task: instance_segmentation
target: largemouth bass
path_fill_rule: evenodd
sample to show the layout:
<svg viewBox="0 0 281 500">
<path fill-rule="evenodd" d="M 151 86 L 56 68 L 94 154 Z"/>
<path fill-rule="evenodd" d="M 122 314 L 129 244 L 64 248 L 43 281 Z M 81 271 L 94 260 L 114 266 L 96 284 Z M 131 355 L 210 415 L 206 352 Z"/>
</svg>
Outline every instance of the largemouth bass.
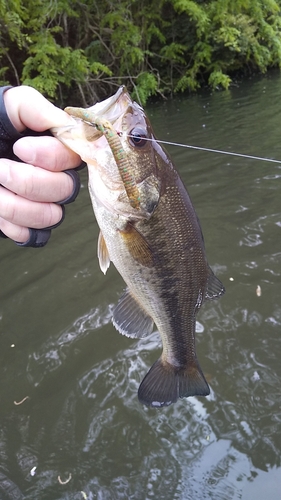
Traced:
<svg viewBox="0 0 281 500">
<path fill-rule="evenodd" d="M 205 300 L 219 298 L 224 292 L 224 287 L 209 266 L 206 257 L 201 227 L 188 193 L 167 152 L 157 143 L 150 123 L 141 107 L 131 99 L 125 88 L 121 87 L 114 96 L 89 108 L 66 108 L 67 112 L 73 116 L 73 125 L 53 130 L 54 135 L 70 148 L 79 154 L 88 165 L 89 175 L 89 189 L 95 215 L 101 231 L 98 242 L 98 256 L 101 270 L 105 273 L 112 261 L 128 287 L 113 310 L 113 324 L 120 333 L 133 338 L 143 337 L 151 333 L 155 324 L 162 340 L 163 352 L 147 373 L 139 387 L 138 396 L 141 403 L 154 407 L 168 406 L 179 398 L 191 396 L 207 396 L 210 390 L 197 358 L 195 346 L 196 315 Z"/>
</svg>

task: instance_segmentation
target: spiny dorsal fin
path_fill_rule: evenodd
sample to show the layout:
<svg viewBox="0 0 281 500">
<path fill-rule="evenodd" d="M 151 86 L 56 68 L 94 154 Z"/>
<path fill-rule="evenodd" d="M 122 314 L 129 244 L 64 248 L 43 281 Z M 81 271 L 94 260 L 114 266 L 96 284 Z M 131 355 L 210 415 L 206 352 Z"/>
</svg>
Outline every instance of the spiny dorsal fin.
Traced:
<svg viewBox="0 0 281 500">
<path fill-rule="evenodd" d="M 113 316 L 112 320 L 116 329 L 122 334 L 132 338 L 141 338 L 153 332 L 153 321 L 146 313 L 131 294 L 128 288 L 121 297 L 113 312 Z"/>
<path fill-rule="evenodd" d="M 208 277 L 207 286 L 205 294 L 205 299 L 207 300 L 211 300 L 220 298 L 225 292 L 225 289 L 223 285 L 220 280 L 216 277 L 211 269 Z"/>
<path fill-rule="evenodd" d="M 99 262 L 100 267 L 103 273 L 106 274 L 106 272 L 110 265 L 110 259 L 108 251 L 102 232 L 100 231 L 98 239 L 98 247 L 97 251 Z"/>
<path fill-rule="evenodd" d="M 185 367 L 181 368 L 176 367 L 166 362 L 159 358 L 152 366 L 141 383 L 138 392 L 138 397 L 141 403 L 156 408 L 167 406 L 177 401 L 178 398 L 193 396 L 209 396 L 210 390 L 208 385 L 196 358 L 193 363 Z"/>
</svg>

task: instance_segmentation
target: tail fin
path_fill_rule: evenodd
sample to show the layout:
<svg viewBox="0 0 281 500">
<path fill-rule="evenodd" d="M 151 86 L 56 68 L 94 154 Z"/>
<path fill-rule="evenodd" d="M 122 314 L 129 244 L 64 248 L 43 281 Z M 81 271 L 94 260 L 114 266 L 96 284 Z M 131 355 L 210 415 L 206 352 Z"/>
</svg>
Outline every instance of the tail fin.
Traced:
<svg viewBox="0 0 281 500">
<path fill-rule="evenodd" d="M 177 401 L 178 398 L 193 396 L 206 396 L 210 394 L 210 389 L 197 360 L 193 363 L 184 368 L 178 368 L 166 362 L 159 358 L 152 366 L 141 383 L 138 392 L 138 397 L 141 403 L 153 407 L 159 407 L 168 406 Z"/>
</svg>

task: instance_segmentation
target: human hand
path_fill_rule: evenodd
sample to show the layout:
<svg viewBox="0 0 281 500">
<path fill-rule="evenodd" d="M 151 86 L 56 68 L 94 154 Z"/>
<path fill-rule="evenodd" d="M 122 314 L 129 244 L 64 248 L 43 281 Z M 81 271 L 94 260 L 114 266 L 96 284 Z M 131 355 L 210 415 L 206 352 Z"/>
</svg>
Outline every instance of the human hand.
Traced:
<svg viewBox="0 0 281 500">
<path fill-rule="evenodd" d="M 52 136 L 39 136 L 26 136 L 19 139 L 15 142 L 13 148 L 15 155 L 19 157 L 23 163 L 3 158 L 0 158 L 0 197 L 0 230 L 8 237 L 20 243 L 26 242 L 30 236 L 29 228 L 36 229 L 42 229 L 59 223 L 63 216 L 62 207 L 58 204 L 69 198 L 76 187 L 71 176 L 61 171 L 68 169 L 73 169 L 82 163 L 79 156 L 67 148 L 59 141 Z M 72 120 L 68 115 L 45 99 L 41 94 L 31 87 L 22 86 L 9 89 L 4 93 L 4 100 L 8 117 L 16 129 L 21 132 L 28 128 L 37 132 L 42 132 L 51 128 L 68 124 Z"/>
</svg>

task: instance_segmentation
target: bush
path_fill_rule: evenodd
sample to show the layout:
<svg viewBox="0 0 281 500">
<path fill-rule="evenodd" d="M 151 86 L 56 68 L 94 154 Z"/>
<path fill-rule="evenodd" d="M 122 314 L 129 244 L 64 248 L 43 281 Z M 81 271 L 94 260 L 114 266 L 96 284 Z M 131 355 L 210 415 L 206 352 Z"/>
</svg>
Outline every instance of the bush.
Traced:
<svg viewBox="0 0 281 500">
<path fill-rule="evenodd" d="M 281 66 L 281 32 L 280 0 L 230 0 L 160 0 L 156 3 L 146 0 L 98 0 L 70 1 L 42 2 L 38 0 L 0 0 L 0 74 L 1 84 L 9 82 L 15 85 L 22 83 L 33 86 L 49 98 L 60 104 L 90 104 L 113 93 L 120 84 L 126 84 L 135 97 L 144 104 L 149 97 L 158 93 L 162 95 L 189 90 L 194 91 L 204 84 L 208 84 L 213 88 L 228 88 L 236 72 L 265 71 L 269 68 Z"/>
</svg>

